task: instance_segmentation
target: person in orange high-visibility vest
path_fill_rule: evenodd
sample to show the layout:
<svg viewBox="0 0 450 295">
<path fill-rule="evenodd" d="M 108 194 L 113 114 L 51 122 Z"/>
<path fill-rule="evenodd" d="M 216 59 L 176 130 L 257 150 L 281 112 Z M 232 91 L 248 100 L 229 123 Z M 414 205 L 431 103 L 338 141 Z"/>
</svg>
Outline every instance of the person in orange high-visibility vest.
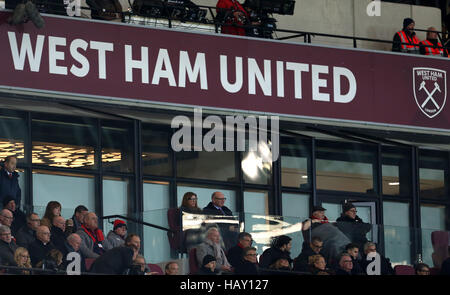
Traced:
<svg viewBox="0 0 450 295">
<path fill-rule="evenodd" d="M 443 46 L 442 45 L 438 40 L 438 35 L 436 30 L 433 26 L 432 27 L 428 28 L 427 36 L 427 40 L 421 42 L 420 48 L 420 52 L 422 55 L 443 56 L 448 56 L 447 50 L 444 50 Z M 429 46 L 433 46 L 434 47 L 429 47 Z"/>
<path fill-rule="evenodd" d="M 393 40 L 393 44 L 392 51 L 397 52 L 409 53 L 414 54 L 420 54 L 419 47 L 420 49 L 420 42 L 416 35 L 414 31 L 415 23 L 413 19 L 409 18 L 405 18 L 403 22 L 403 29 L 395 34 Z"/>
</svg>

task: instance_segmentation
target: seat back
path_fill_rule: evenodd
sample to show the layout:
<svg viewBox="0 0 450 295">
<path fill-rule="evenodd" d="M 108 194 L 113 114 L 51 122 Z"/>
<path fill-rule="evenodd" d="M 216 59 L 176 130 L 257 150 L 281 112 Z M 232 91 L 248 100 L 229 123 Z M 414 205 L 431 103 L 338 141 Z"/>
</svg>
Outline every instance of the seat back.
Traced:
<svg viewBox="0 0 450 295">
<path fill-rule="evenodd" d="M 86 271 L 90 271 L 91 268 L 93 263 L 95 260 L 95 258 L 86 258 L 85 261 Z"/>
<path fill-rule="evenodd" d="M 180 251 L 178 252 L 184 253 L 185 251 L 181 249 L 183 248 L 181 244 L 182 238 L 182 233 L 180 225 L 180 212 L 178 208 L 171 208 L 167 210 L 167 215 L 169 227 L 173 232 L 167 232 L 170 248 L 173 250 Z"/>
<path fill-rule="evenodd" d="M 415 275 L 415 270 L 412 266 L 406 265 L 397 265 L 394 267 L 395 275 Z"/>
<path fill-rule="evenodd" d="M 192 248 L 189 252 L 189 274 L 192 275 L 196 274 L 198 272 L 199 268 L 197 260 L 197 255 L 196 257 L 197 250 L 196 248 Z"/>
<path fill-rule="evenodd" d="M 157 272 L 159 276 L 160 275 L 164 275 L 164 273 L 160 266 L 156 264 L 152 264 L 150 263 L 147 265 L 151 272 Z"/>
<path fill-rule="evenodd" d="M 435 267 L 440 269 L 443 261 L 447 258 L 448 258 L 449 236 L 448 232 L 446 231 L 435 231 L 431 233 L 431 238 L 433 249 L 432 258 L 434 266 Z"/>
</svg>

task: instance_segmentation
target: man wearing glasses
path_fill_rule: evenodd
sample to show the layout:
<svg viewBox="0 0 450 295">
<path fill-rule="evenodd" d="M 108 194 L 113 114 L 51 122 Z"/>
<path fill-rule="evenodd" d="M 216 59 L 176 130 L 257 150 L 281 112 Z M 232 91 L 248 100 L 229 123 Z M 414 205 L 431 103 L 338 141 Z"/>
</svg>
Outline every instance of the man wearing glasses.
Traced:
<svg viewBox="0 0 450 295">
<path fill-rule="evenodd" d="M 14 241 L 12 240 L 11 231 L 9 227 L 5 225 L 0 225 L 0 261 L 2 265 L 16 266 L 16 263 L 14 259 L 14 254 L 17 248 L 18 248 Z"/>
<path fill-rule="evenodd" d="M 337 275 L 352 275 L 353 263 L 353 261 L 351 255 L 347 253 L 342 253 L 339 260 L 339 265 L 335 273 Z"/>
<path fill-rule="evenodd" d="M 39 216 L 35 213 L 31 213 L 26 216 L 27 224 L 27 225 L 22 227 L 17 233 L 16 237 L 16 241 L 19 246 L 24 247 L 28 249 L 30 244 L 36 239 L 36 231 L 37 229 L 40 225 L 40 220 Z"/>
<path fill-rule="evenodd" d="M 320 255 L 324 256 L 322 251 L 323 249 L 323 242 L 321 238 L 319 237 L 312 237 L 310 244 L 309 242 L 309 247 L 305 247 L 299 255 L 294 261 L 294 265 L 293 269 L 294 271 L 303 272 L 309 272 L 309 267 L 308 263 L 309 261 L 309 257 L 315 255 Z"/>
<path fill-rule="evenodd" d="M 227 258 L 231 265 L 235 268 L 240 264 L 242 263 L 243 252 L 245 248 L 251 247 L 252 243 L 252 235 L 246 232 L 243 232 L 238 235 L 238 244 L 229 249 L 228 252 Z"/>
<path fill-rule="evenodd" d="M 371 229 L 371 225 L 367 223 L 364 223 L 362 219 L 356 214 L 357 212 L 356 207 L 352 203 L 348 202 L 343 205 L 343 212 L 341 216 L 336 220 L 338 228 L 349 238 L 351 242 L 357 244 L 360 249 L 368 241 L 366 235 Z"/>
</svg>

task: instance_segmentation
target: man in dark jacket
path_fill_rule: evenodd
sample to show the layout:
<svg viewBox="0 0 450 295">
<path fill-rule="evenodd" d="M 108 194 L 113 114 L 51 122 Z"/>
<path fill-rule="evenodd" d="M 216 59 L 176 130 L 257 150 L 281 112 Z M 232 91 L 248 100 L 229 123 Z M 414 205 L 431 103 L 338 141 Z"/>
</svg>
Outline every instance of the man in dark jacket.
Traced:
<svg viewBox="0 0 450 295">
<path fill-rule="evenodd" d="M 66 238 L 67 238 L 65 231 L 66 227 L 66 223 L 64 217 L 60 216 L 56 216 L 58 217 L 53 218 L 53 224 L 51 228 L 51 241 L 55 247 L 57 249 L 63 253 L 65 249 Z"/>
<path fill-rule="evenodd" d="M 233 216 L 232 211 L 224 205 L 226 198 L 223 193 L 217 191 L 213 193 L 211 197 L 211 201 L 203 210 L 204 214 L 212 215 Z M 234 246 L 237 241 L 238 229 L 236 225 L 231 225 L 228 223 L 218 223 L 223 241 L 225 245 L 225 249 L 227 250 Z"/>
<path fill-rule="evenodd" d="M 260 258 L 259 266 L 262 268 L 267 269 L 274 263 L 278 260 L 283 258 L 288 260 L 289 264 L 293 261 L 290 256 L 290 250 L 292 246 L 291 238 L 287 236 L 283 235 L 275 238 L 272 242 L 272 246 L 264 251 Z"/>
<path fill-rule="evenodd" d="M 415 31 L 414 33 L 415 24 L 414 20 L 410 18 L 405 18 L 403 22 L 403 29 L 395 34 L 393 40 L 393 44 L 392 51 L 397 52 L 401 52 L 415 54 L 419 54 L 419 49 L 420 41 L 417 39 Z M 403 43 L 409 43 L 407 44 L 401 44 Z"/>
<path fill-rule="evenodd" d="M 335 273 L 337 275 L 352 275 L 353 263 L 353 261 L 351 255 L 347 253 L 343 253 L 340 257 L 338 266 Z"/>
<path fill-rule="evenodd" d="M 24 213 L 17 207 L 15 202 L 15 198 L 11 196 L 7 196 L 3 201 L 3 208 L 8 210 L 12 212 L 14 218 L 11 225 L 11 230 L 14 236 L 16 235 L 19 229 L 26 225 L 26 217 Z"/>
<path fill-rule="evenodd" d="M 351 243 L 347 245 L 345 249 L 347 254 L 348 253 L 351 256 L 353 265 L 352 271 L 351 271 L 353 275 L 361 275 L 365 274 L 365 272 L 362 268 L 361 266 L 361 262 L 359 258 L 359 247 L 357 244 Z"/>
<path fill-rule="evenodd" d="M 246 247 L 245 249 L 244 247 L 242 254 L 241 263 L 239 263 L 235 269 L 235 274 L 238 275 L 257 275 L 259 274 L 256 248 L 252 247 Z"/>
<path fill-rule="evenodd" d="M 322 252 L 323 246 L 323 242 L 321 238 L 319 237 L 312 237 L 310 244 L 309 242 L 309 247 L 303 249 L 302 251 L 297 258 L 294 259 L 294 264 L 293 269 L 294 271 L 303 272 L 309 272 L 309 257 L 315 255 L 320 255 L 324 256 Z"/>
<path fill-rule="evenodd" d="M 53 249 L 55 249 L 54 245 L 50 242 L 50 229 L 46 226 L 38 226 L 36 233 L 36 240 L 30 244 L 29 248 L 29 252 L 31 260 L 31 263 L 33 267 L 38 263 L 44 259 L 46 259 L 48 253 Z"/>
<path fill-rule="evenodd" d="M 243 232 L 238 235 L 238 241 L 239 241 L 237 245 L 229 249 L 227 254 L 227 258 L 230 264 L 235 268 L 240 264 L 242 263 L 243 251 L 246 247 L 251 247 L 252 243 L 252 235 L 246 232 Z"/>
<path fill-rule="evenodd" d="M 28 249 L 30 244 L 36 239 L 36 231 L 37 229 L 40 225 L 40 221 L 39 216 L 35 213 L 29 213 L 26 218 L 27 222 L 26 226 L 24 226 L 18 231 L 16 237 L 15 235 L 17 245 L 24 247 Z"/>
<path fill-rule="evenodd" d="M 0 260 L 4 265 L 15 266 L 16 266 L 16 263 L 14 259 L 14 254 L 17 248 L 18 248 L 14 241 L 12 240 L 11 231 L 9 227 L 5 225 L 0 225 Z"/>
<path fill-rule="evenodd" d="M 343 212 L 341 216 L 336 221 L 337 226 L 341 232 L 343 232 L 349 239 L 353 243 L 357 244 L 360 249 L 368 241 L 366 235 L 371 229 L 371 225 L 367 223 L 364 223 L 360 217 L 356 215 L 357 211 L 354 205 L 348 202 L 343 205 Z"/>
<path fill-rule="evenodd" d="M 13 196 L 15 199 L 16 206 L 20 208 L 21 200 L 21 190 L 18 182 L 19 174 L 15 171 L 17 162 L 17 158 L 14 156 L 7 156 L 4 161 L 4 167 L 0 171 L 0 201 L 3 205 L 3 200 L 8 196 Z"/>
<path fill-rule="evenodd" d="M 374 259 L 373 258 L 371 259 L 367 257 L 369 253 L 373 253 L 377 254 L 377 257 L 379 254 L 380 264 L 380 274 L 383 275 L 394 275 L 395 273 L 389 260 L 377 252 L 375 243 L 371 242 L 367 242 L 364 246 L 364 254 L 365 254 L 361 262 L 361 266 L 367 275 L 367 269 Z"/>
<path fill-rule="evenodd" d="M 71 219 L 73 220 L 73 231 L 74 233 L 78 231 L 83 223 L 84 216 L 88 213 L 89 213 L 88 208 L 83 205 L 80 205 L 76 207 L 74 211 L 74 214 Z"/>
<path fill-rule="evenodd" d="M 67 266 L 73 261 L 69 259 L 68 258 L 68 254 L 74 252 L 76 252 L 79 256 L 80 254 L 80 272 L 86 272 L 86 265 L 84 257 L 80 251 L 80 247 L 82 242 L 81 238 L 77 233 L 76 235 L 75 233 L 68 236 L 64 245 L 63 251 L 61 252 L 63 255 L 63 259 L 64 269 L 67 269 Z"/>
</svg>

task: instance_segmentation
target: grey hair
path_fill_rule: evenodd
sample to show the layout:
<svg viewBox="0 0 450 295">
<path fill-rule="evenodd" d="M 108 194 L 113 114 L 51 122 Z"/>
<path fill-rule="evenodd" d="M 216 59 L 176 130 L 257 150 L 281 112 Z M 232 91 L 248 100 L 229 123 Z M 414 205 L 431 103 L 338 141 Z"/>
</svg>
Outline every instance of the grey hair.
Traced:
<svg viewBox="0 0 450 295">
<path fill-rule="evenodd" d="M 74 233 L 70 234 L 67 238 L 68 243 L 69 242 L 74 241 L 74 240 L 76 237 L 77 235 L 81 240 L 81 238 L 78 234 Z"/>
<path fill-rule="evenodd" d="M 206 238 L 207 240 L 209 236 L 212 231 L 217 231 L 219 234 L 220 236 L 220 233 L 218 229 L 219 228 L 213 227 L 211 227 L 207 230 L 206 234 Z"/>
<path fill-rule="evenodd" d="M 10 227 L 9 227 L 5 225 L 0 225 L 0 234 L 7 232 L 11 232 Z"/>
<path fill-rule="evenodd" d="M 365 253 L 370 246 L 375 246 L 376 248 L 376 244 L 372 242 L 366 242 L 364 245 L 364 251 Z"/>
</svg>

